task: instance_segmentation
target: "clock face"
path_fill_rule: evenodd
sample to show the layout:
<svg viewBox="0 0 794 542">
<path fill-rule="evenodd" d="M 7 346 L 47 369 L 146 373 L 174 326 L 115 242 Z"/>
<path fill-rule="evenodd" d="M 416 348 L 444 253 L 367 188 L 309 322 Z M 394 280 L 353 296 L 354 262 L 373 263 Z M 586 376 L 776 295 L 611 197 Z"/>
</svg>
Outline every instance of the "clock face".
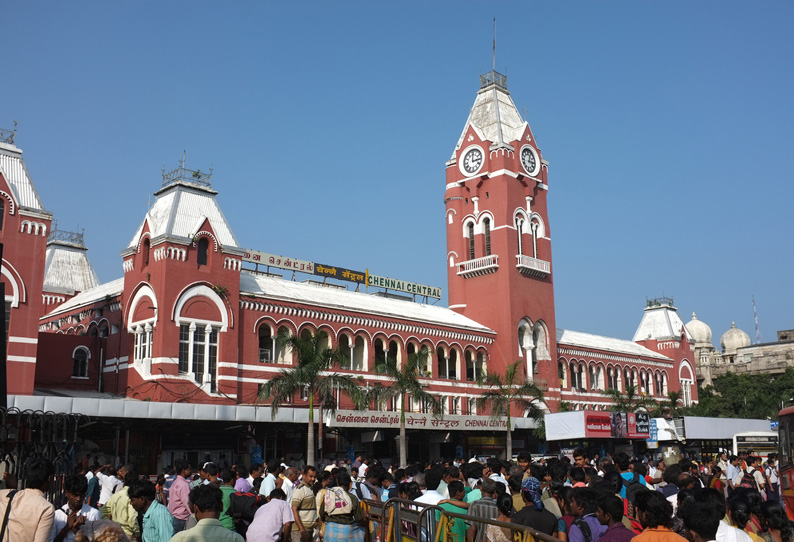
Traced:
<svg viewBox="0 0 794 542">
<path fill-rule="evenodd" d="M 473 146 L 466 150 L 463 155 L 460 165 L 460 168 L 463 173 L 468 176 L 472 176 L 480 170 L 483 164 L 484 155 L 482 150 L 478 146 Z"/>
<path fill-rule="evenodd" d="M 528 144 L 521 148 L 520 157 L 522 166 L 529 175 L 533 176 L 537 175 L 539 168 L 539 160 L 534 150 Z"/>
</svg>

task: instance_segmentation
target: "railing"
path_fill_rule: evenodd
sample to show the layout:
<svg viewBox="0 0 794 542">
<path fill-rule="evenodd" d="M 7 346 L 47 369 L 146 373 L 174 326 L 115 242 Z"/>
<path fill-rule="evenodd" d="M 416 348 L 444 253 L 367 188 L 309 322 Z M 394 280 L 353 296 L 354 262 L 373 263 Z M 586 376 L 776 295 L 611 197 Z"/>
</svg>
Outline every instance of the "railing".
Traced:
<svg viewBox="0 0 794 542">
<path fill-rule="evenodd" d="M 393 498 L 384 503 L 370 500 L 363 501 L 368 509 L 368 528 L 373 540 L 378 539 L 382 542 L 460 542 L 451 528 L 455 521 L 463 521 L 473 529 L 487 529 L 488 524 L 511 530 L 509 539 L 519 542 L 560 542 L 556 538 L 522 525 L 489 520 L 463 514 L 458 514 L 444 510 L 438 506 L 403 499 Z"/>
<path fill-rule="evenodd" d="M 506 76 L 499 73 L 494 70 L 485 74 L 480 76 L 480 90 L 492 85 L 495 85 L 506 90 L 507 88 L 506 80 Z"/>
<path fill-rule="evenodd" d="M 186 183 L 208 188 L 211 188 L 211 179 L 213 170 L 211 167 L 208 174 L 197 170 L 192 170 L 186 167 L 186 159 L 184 155 L 180 159 L 179 167 L 169 172 L 162 170 L 162 176 L 163 180 L 162 187 L 178 182 Z"/>
<path fill-rule="evenodd" d="M 457 264 L 458 269 L 457 274 L 467 278 L 478 276 L 495 272 L 498 268 L 498 255 L 490 255 L 466 261 Z"/>
<path fill-rule="evenodd" d="M 15 126 L 14 130 L 2 129 L 0 127 L 0 142 L 1 142 L 13 145 L 15 144 L 16 126 L 16 120 L 15 122 Z"/>
<path fill-rule="evenodd" d="M 537 276 L 544 277 L 550 273 L 550 262 L 524 255 L 516 255 L 517 260 L 517 264 L 516 266 L 522 274 L 529 276 Z"/>
<path fill-rule="evenodd" d="M 57 224 L 56 222 L 48 237 L 48 242 L 53 241 L 61 241 L 82 246 L 84 246 L 84 229 L 82 233 L 73 232 L 57 229 Z"/>
</svg>

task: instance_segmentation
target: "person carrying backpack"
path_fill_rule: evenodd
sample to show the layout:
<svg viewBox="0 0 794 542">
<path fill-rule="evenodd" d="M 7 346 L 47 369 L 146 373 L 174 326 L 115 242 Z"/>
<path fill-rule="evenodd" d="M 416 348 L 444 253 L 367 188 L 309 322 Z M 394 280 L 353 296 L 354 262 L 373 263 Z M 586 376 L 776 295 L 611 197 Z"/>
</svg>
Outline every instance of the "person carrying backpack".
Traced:
<svg viewBox="0 0 794 542">
<path fill-rule="evenodd" d="M 364 542 L 366 530 L 364 526 L 366 519 L 364 512 L 357 497 L 350 493 L 352 482 L 350 475 L 344 470 L 337 473 L 337 485 L 326 489 L 323 500 L 320 504 L 319 515 L 325 526 L 323 537 L 324 542 Z"/>
<path fill-rule="evenodd" d="M 765 485 L 765 481 L 764 476 L 760 469 L 761 465 L 761 458 L 756 456 L 751 456 L 747 458 L 747 468 L 741 473 L 741 477 L 736 477 L 739 479 L 734 481 L 734 485 L 743 488 L 755 489 L 756 491 L 763 492 Z"/>
</svg>

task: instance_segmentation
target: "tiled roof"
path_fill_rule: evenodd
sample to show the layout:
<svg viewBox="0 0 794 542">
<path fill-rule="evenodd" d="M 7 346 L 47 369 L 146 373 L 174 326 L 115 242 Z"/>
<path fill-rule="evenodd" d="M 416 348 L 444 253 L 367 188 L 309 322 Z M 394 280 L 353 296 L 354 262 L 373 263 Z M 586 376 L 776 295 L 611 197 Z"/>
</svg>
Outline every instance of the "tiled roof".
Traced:
<svg viewBox="0 0 794 542">
<path fill-rule="evenodd" d="M 83 291 L 59 306 L 54 310 L 43 317 L 46 318 L 71 311 L 81 307 L 90 305 L 109 296 L 113 297 L 121 295 L 124 285 L 123 277 L 113 281 L 99 285 L 93 288 Z"/>
<path fill-rule="evenodd" d="M 37 192 L 22 158 L 22 151 L 13 145 L 5 143 L 0 143 L 0 171 L 8 182 L 13 192 L 13 196 L 20 207 L 42 212 L 47 212 Z"/>
<path fill-rule="evenodd" d="M 51 241 L 47 246 L 45 263 L 44 286 L 44 291 L 65 290 L 80 292 L 99 286 L 99 280 L 88 259 L 86 249 L 72 244 L 55 241 Z"/>
<path fill-rule="evenodd" d="M 208 218 L 219 242 L 225 247 L 239 248 L 239 244 L 215 198 L 216 192 L 182 184 L 173 184 L 158 192 L 156 200 L 128 245 L 127 249 L 136 247 L 146 221 L 148 220 L 152 238 L 163 236 L 188 241 L 199 231 L 203 222 Z"/>
<path fill-rule="evenodd" d="M 622 339 L 607 337 L 563 329 L 556 329 L 558 348 L 562 345 L 592 349 L 626 355 L 648 357 L 668 361 L 673 361 L 672 359 L 644 347 L 634 342 Z"/>
<path fill-rule="evenodd" d="M 356 292 L 294 282 L 282 279 L 251 274 L 244 271 L 241 275 L 240 286 L 241 293 L 266 298 L 346 311 L 358 312 L 388 318 L 396 318 L 425 323 L 465 329 L 477 332 L 494 333 L 490 329 L 448 308 L 382 297 Z"/>
<path fill-rule="evenodd" d="M 658 340 L 675 338 L 680 339 L 682 334 L 682 329 L 686 332 L 687 339 L 694 340 L 690 332 L 685 327 L 683 322 L 677 313 L 676 309 L 666 305 L 656 306 L 646 308 L 643 314 L 643 317 L 633 337 L 633 341 L 641 341 L 649 339 Z"/>
<path fill-rule="evenodd" d="M 473 127 L 480 138 L 495 143 L 508 143 L 520 139 L 527 123 L 522 118 L 509 93 L 495 86 L 491 86 L 479 92 L 471 109 L 469 116 L 453 153 L 460 149 L 469 125 Z"/>
</svg>

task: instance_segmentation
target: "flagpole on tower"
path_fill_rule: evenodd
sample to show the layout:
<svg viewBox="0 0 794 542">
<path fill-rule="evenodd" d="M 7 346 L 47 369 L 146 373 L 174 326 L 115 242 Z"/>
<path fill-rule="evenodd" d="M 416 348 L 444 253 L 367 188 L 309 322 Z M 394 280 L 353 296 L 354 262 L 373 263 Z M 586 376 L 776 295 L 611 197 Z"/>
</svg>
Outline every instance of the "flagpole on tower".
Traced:
<svg viewBox="0 0 794 542">
<path fill-rule="evenodd" d="M 492 66 L 492 70 L 495 71 L 495 64 L 496 46 L 495 37 L 496 19 L 494 16 L 493 21 L 493 55 Z"/>
</svg>

